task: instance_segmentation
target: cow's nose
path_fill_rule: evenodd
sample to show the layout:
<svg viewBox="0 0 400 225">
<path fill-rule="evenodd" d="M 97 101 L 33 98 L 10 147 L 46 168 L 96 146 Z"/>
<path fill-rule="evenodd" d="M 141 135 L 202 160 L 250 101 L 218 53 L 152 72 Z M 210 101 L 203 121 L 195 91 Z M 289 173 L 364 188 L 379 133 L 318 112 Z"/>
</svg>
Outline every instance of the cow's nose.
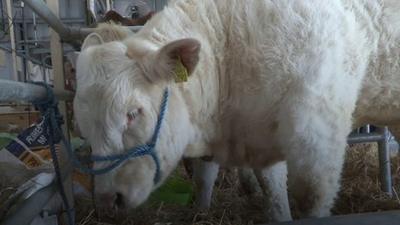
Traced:
<svg viewBox="0 0 400 225">
<path fill-rule="evenodd" d="M 117 192 L 107 192 L 109 193 L 105 193 L 97 194 L 97 200 L 100 205 L 109 209 L 120 209 L 124 207 L 124 203 L 123 196 L 121 193 Z"/>
</svg>

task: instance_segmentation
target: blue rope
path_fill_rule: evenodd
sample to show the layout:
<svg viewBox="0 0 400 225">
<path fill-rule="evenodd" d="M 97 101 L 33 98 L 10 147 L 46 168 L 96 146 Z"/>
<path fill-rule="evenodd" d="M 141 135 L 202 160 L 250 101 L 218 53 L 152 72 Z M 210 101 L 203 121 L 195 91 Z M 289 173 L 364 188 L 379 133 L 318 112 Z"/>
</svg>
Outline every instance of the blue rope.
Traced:
<svg viewBox="0 0 400 225">
<path fill-rule="evenodd" d="M 94 175 L 98 175 L 106 173 L 121 165 L 122 163 L 131 158 L 139 157 L 147 155 L 151 156 L 156 166 L 156 172 L 154 176 L 154 183 L 158 183 L 161 177 L 160 164 L 155 148 L 160 133 L 162 122 L 164 119 L 168 103 L 169 96 L 169 92 L 167 88 L 164 91 L 157 122 L 152 136 L 149 142 L 146 144 L 131 148 L 126 152 L 122 154 L 117 154 L 105 156 L 91 156 L 90 159 L 93 162 L 104 162 L 108 161 L 113 163 L 108 166 L 98 169 L 94 169 L 84 166 L 80 160 L 76 156 L 70 144 L 65 137 L 65 136 L 61 129 L 61 126 L 64 122 L 58 108 L 58 102 L 51 88 L 48 84 L 41 82 L 32 82 L 35 84 L 42 86 L 46 88 L 47 96 L 44 100 L 32 102 L 39 110 L 46 121 L 49 124 L 47 132 L 49 139 L 49 143 L 58 186 L 59 186 L 61 196 L 68 214 L 68 221 L 70 225 L 74 225 L 74 217 L 72 213 L 73 209 L 70 209 L 70 205 L 66 196 L 63 184 L 57 155 L 55 147 L 55 144 L 62 141 L 66 148 L 67 152 L 75 167 L 81 170 L 82 172 Z"/>
<path fill-rule="evenodd" d="M 47 96 L 45 100 L 39 101 L 33 101 L 32 103 L 38 108 L 42 115 L 44 120 L 46 120 L 50 125 L 46 131 L 49 138 L 49 142 L 51 155 L 54 168 L 56 175 L 56 181 L 59 188 L 60 192 L 65 208 L 67 212 L 68 224 L 73 225 L 74 221 L 73 209 L 71 209 L 64 187 L 62 180 L 59 163 L 56 151 L 55 144 L 60 141 L 60 136 L 55 132 L 54 128 L 61 126 L 64 122 L 58 108 L 58 103 L 51 88 L 48 84 L 44 83 L 39 83 L 35 82 L 34 84 L 40 85 L 46 88 Z"/>
<path fill-rule="evenodd" d="M 122 154 L 118 154 L 103 156 L 94 155 L 90 157 L 90 161 L 95 162 L 111 162 L 111 164 L 105 167 L 98 169 L 89 168 L 83 165 L 76 157 L 71 148 L 69 144 L 62 135 L 62 139 L 68 151 L 69 155 L 73 162 L 75 167 L 81 170 L 82 172 L 94 175 L 99 175 L 107 173 L 119 166 L 124 162 L 129 159 L 143 156 L 147 155 L 151 156 L 156 166 L 156 171 L 154 177 L 154 183 L 158 183 L 160 179 L 161 175 L 160 164 L 159 159 L 156 153 L 155 148 L 160 133 L 162 122 L 164 119 L 168 103 L 169 95 L 168 89 L 165 89 L 163 96 L 157 121 L 153 134 L 150 140 L 147 144 L 137 146 L 132 148 L 128 150 Z"/>
<path fill-rule="evenodd" d="M 154 183 L 158 183 L 160 179 L 161 175 L 159 159 L 155 151 L 155 147 L 158 139 L 168 104 L 169 92 L 167 88 L 164 91 L 159 113 L 154 132 L 149 142 L 146 144 L 131 148 L 124 153 L 104 156 L 98 156 L 94 155 L 90 157 L 90 161 L 95 162 L 111 162 L 111 164 L 105 167 L 98 169 L 89 168 L 83 165 L 81 161 L 76 156 L 71 147 L 69 142 L 66 139 L 60 127 L 62 123 L 56 121 L 62 119 L 57 106 L 57 102 L 51 88 L 47 85 L 40 84 L 46 87 L 48 100 L 40 101 L 34 103 L 44 115 L 49 113 L 49 109 L 55 109 L 55 117 L 50 116 L 50 120 L 54 120 L 51 125 L 53 128 L 57 136 L 57 140 L 61 140 L 66 147 L 68 155 L 74 164 L 74 166 L 83 172 L 94 175 L 100 175 L 109 172 L 120 165 L 128 159 L 147 155 L 151 156 L 156 166 L 156 172 L 154 176 Z"/>
</svg>

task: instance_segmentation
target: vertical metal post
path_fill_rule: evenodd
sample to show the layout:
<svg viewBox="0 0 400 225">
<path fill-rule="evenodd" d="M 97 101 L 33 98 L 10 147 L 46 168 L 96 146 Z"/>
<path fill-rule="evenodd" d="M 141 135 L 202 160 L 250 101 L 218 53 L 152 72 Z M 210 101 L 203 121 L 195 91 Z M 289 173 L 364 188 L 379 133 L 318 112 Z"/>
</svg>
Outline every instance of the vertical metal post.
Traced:
<svg viewBox="0 0 400 225">
<path fill-rule="evenodd" d="M 12 4 L 11 0 L 6 0 L 7 10 L 8 20 L 9 32 L 11 45 L 12 63 L 12 70 L 13 80 L 18 81 L 17 64 L 18 63 L 17 59 L 15 41 L 15 35 L 14 30 L 13 17 Z"/>
<path fill-rule="evenodd" d="M 4 10 L 3 1 L 0 1 L 1 18 L 1 30 L 4 31 L 5 31 L 5 23 L 4 14 Z"/>
<path fill-rule="evenodd" d="M 54 30 L 50 28 L 50 40 L 51 56 L 53 73 L 54 81 L 54 91 L 61 91 L 65 89 L 64 67 L 63 60 L 63 48 L 59 34 Z M 64 187 L 70 207 L 73 207 L 73 201 L 72 178 L 71 174 L 65 177 Z M 59 15 L 59 0 L 50 0 L 52 1 L 47 1 L 47 5 L 57 18 Z M 62 170 L 68 166 L 69 162 L 67 161 L 68 157 L 65 151 L 61 151 L 60 156 L 61 168 Z M 67 102 L 63 101 L 59 103 L 59 108 L 64 118 L 67 118 L 66 103 Z M 69 134 L 68 123 L 65 123 L 63 127 L 64 134 L 69 138 Z M 68 222 L 68 218 L 64 217 L 64 221 Z"/>
<path fill-rule="evenodd" d="M 388 127 L 384 127 L 381 131 L 383 134 L 384 139 L 378 142 L 379 160 L 380 179 L 381 183 L 381 189 L 390 196 L 392 196 L 392 191 L 391 170 L 390 158 L 389 139 L 390 137 Z"/>
<path fill-rule="evenodd" d="M 111 1 L 110 0 L 106 0 L 106 12 L 110 10 L 111 10 Z"/>
<path fill-rule="evenodd" d="M 368 133 L 369 135 L 370 131 L 370 125 L 368 124 L 366 125 L 365 125 L 364 129 L 365 127 L 365 133 Z"/>
<path fill-rule="evenodd" d="M 25 18 L 25 6 L 24 2 L 20 2 L 22 11 L 22 27 L 23 25 L 22 34 L 21 40 L 22 38 L 24 43 L 23 43 L 22 47 L 24 51 L 24 56 L 22 61 L 23 63 L 23 81 L 25 81 L 29 80 L 28 57 L 29 59 L 29 46 L 27 37 L 28 33 L 27 24 Z"/>
</svg>

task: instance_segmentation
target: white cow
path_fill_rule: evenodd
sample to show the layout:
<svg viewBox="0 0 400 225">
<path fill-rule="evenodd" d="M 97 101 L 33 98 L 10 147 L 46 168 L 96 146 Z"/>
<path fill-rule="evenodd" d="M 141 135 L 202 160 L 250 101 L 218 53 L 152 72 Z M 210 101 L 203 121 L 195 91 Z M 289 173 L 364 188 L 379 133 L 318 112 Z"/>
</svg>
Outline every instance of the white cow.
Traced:
<svg viewBox="0 0 400 225">
<path fill-rule="evenodd" d="M 188 158 L 184 159 L 184 164 L 189 166 L 193 173 L 193 179 L 196 185 L 196 205 L 202 209 L 206 209 L 210 207 L 212 194 L 215 181 L 219 171 L 219 165 L 211 160 L 213 159 L 208 157 L 209 158 L 199 159 Z M 264 175 L 261 175 L 259 171 L 253 172 L 251 169 L 241 168 L 238 171 L 239 179 L 241 184 L 248 194 L 258 194 L 262 192 L 271 192 L 268 180 L 264 180 Z M 134 33 L 125 27 L 111 23 L 100 23 L 94 32 L 99 35 L 103 43 L 114 41 L 121 41 Z M 75 52 L 75 54 L 71 54 L 71 62 L 76 69 L 76 60 L 80 52 Z M 81 136 L 78 124 L 75 123 L 75 132 Z M 259 186 L 259 181 L 264 189 L 262 190 Z M 273 217 L 273 214 L 269 213 L 267 217 Z M 268 194 L 265 199 L 268 201 L 270 197 Z M 276 208 L 271 206 L 269 208 Z"/>
<path fill-rule="evenodd" d="M 169 91 L 168 107 L 155 149 L 161 165 L 161 182 L 153 183 L 156 165 L 150 156 L 131 159 L 110 173 L 96 177 L 96 186 L 98 195 L 118 196 L 117 202 L 133 207 L 142 203 L 167 177 L 182 157 L 194 157 L 213 155 L 217 162 L 225 165 L 264 168 L 266 174 L 271 174 L 278 221 L 291 219 L 287 201 L 285 164 L 279 162 L 286 160 L 289 178 L 288 186 L 304 216 L 328 216 L 338 189 L 347 135 L 353 127 L 365 122 L 384 124 L 399 121 L 400 104 L 397 98 L 400 83 L 396 76 L 400 73 L 400 2 L 396 0 L 251 0 L 247 1 L 237 0 L 175 0 L 150 20 L 140 32 L 123 41 L 104 43 L 97 34 L 90 35 L 85 41 L 77 65 L 77 92 L 74 103 L 76 116 L 83 135 L 89 140 L 96 155 L 123 153 L 128 149 L 148 142 L 153 134 L 165 89 Z M 176 83 L 176 75 L 182 75 L 181 64 L 190 75 L 188 82 Z M 96 163 L 95 168 L 103 167 L 106 163 Z"/>
</svg>

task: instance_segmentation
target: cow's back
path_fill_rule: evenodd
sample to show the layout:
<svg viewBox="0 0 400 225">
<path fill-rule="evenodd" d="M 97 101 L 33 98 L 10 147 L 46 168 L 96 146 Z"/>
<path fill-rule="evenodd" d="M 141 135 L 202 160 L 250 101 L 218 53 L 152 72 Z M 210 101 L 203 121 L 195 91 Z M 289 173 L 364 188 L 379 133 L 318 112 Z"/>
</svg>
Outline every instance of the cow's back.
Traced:
<svg viewBox="0 0 400 225">
<path fill-rule="evenodd" d="M 277 130 L 280 122 L 284 118 L 279 111 L 290 103 L 290 99 L 296 97 L 308 98 L 301 91 L 307 89 L 314 90 L 321 100 L 321 104 L 334 105 L 343 102 L 344 107 L 337 107 L 338 114 L 348 114 L 354 111 L 356 97 L 359 91 L 370 52 L 361 21 L 368 18 L 359 18 L 350 8 L 361 5 L 361 0 L 346 1 L 342 0 L 321 1 L 317 0 L 298 1 L 286 0 L 277 1 L 267 0 L 230 1 L 218 0 L 175 0 L 139 32 L 138 37 L 152 42 L 156 45 L 162 45 L 173 40 L 190 37 L 198 39 L 202 45 L 199 64 L 190 81 L 180 87 L 194 122 L 204 133 L 205 142 L 215 144 L 213 149 L 222 149 L 218 152 L 238 158 L 226 160 L 240 162 L 246 156 L 250 164 L 264 165 L 269 161 L 281 157 L 279 147 Z M 259 151 L 265 151 L 264 157 L 260 157 Z M 230 148 L 222 150 L 229 141 Z M 231 143 L 233 139 L 241 142 Z"/>
<path fill-rule="evenodd" d="M 355 127 L 367 123 L 379 125 L 396 124 L 400 123 L 400 36 L 400 1 L 394 0 L 368 1 L 363 1 L 359 1 L 369 6 L 369 10 L 364 11 L 364 20 L 365 27 L 369 31 L 370 45 L 374 49 L 371 55 L 366 77 L 365 77 L 356 110 L 354 115 L 355 119 Z M 363 13 L 359 12 L 360 16 Z"/>
<path fill-rule="evenodd" d="M 317 0 L 299 1 L 284 0 L 280 1 L 258 1 L 254 0 L 246 1 L 234 0 L 229 2 L 223 1 L 216 1 L 220 11 L 224 34 L 224 54 L 220 62 L 221 66 L 220 75 L 220 100 L 221 142 L 230 143 L 230 154 L 221 157 L 234 157 L 227 160 L 236 163 L 242 163 L 244 157 L 250 165 L 265 165 L 282 157 L 277 130 L 279 126 L 279 120 L 283 118 L 279 111 L 289 103 L 288 98 L 299 97 L 302 93 L 293 93 L 300 85 L 309 87 L 320 93 L 321 99 L 333 99 L 346 102 L 342 113 L 349 114 L 354 110 L 356 96 L 360 88 L 361 81 L 364 75 L 368 56 L 371 50 L 366 47 L 367 41 L 363 39 L 365 31 L 361 30 L 361 24 L 357 23 L 356 15 L 340 0 L 322 2 Z M 324 67 L 338 69 L 336 75 L 333 70 L 326 74 L 313 71 L 315 68 L 324 70 Z M 323 59 L 327 56 L 337 60 L 338 65 Z M 223 144 L 218 145 L 214 147 L 222 149 Z M 261 157 L 260 151 L 265 152 Z"/>
</svg>

